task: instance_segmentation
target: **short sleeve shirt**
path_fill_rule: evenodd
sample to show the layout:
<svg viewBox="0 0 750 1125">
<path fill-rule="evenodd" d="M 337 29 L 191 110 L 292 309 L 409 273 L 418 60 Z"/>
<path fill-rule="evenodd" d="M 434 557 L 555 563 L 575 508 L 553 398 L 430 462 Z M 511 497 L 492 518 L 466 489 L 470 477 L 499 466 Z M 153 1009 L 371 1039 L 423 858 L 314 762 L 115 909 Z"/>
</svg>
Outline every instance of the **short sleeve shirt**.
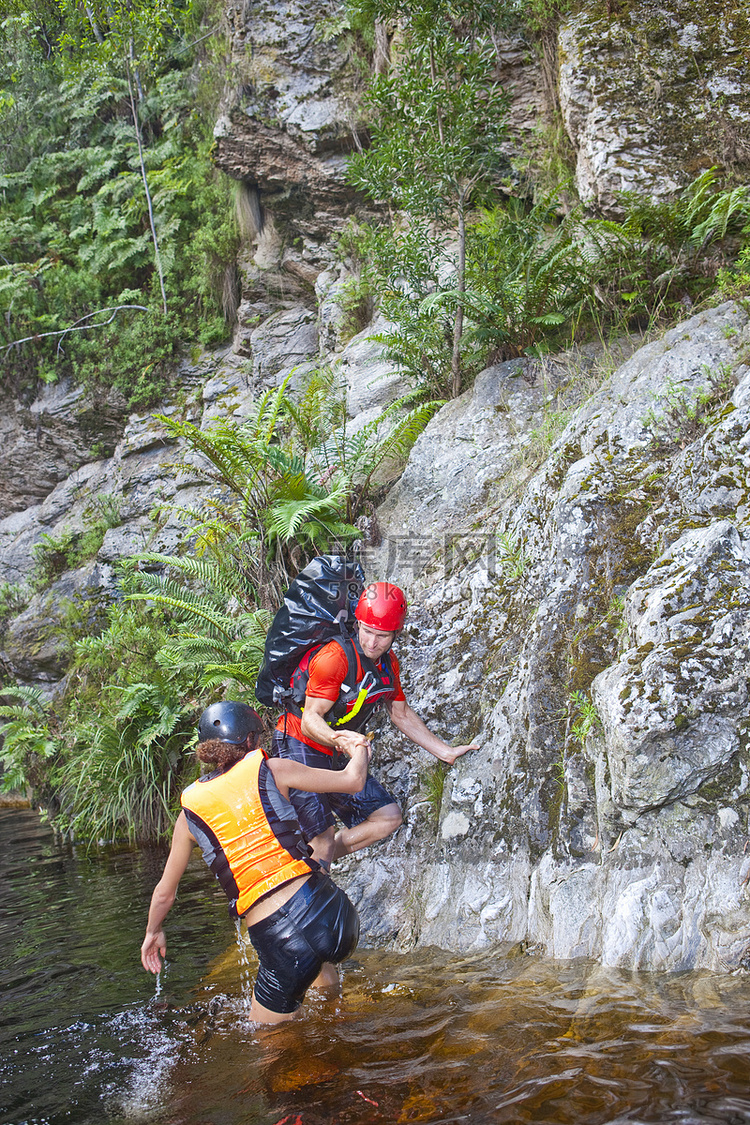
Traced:
<svg viewBox="0 0 750 1125">
<path fill-rule="evenodd" d="M 306 692 L 308 697 L 327 699 L 333 703 L 337 700 L 348 670 L 347 658 L 340 645 L 334 641 L 324 646 L 312 657 L 309 667 L 309 677 Z M 276 728 L 284 731 L 293 737 L 317 749 L 330 753 L 329 749 L 320 745 L 302 733 L 300 717 L 289 712 L 281 715 Z M 391 651 L 390 658 L 394 684 L 393 701 L 404 701 L 405 697 L 400 680 L 399 662 Z"/>
</svg>

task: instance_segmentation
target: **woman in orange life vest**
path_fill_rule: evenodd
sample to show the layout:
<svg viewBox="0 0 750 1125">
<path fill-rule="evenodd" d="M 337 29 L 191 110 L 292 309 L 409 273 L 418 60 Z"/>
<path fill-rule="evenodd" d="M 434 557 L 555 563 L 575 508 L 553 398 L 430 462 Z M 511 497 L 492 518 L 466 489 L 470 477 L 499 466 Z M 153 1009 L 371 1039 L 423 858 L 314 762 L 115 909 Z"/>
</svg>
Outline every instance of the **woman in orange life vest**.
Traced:
<svg viewBox="0 0 750 1125">
<path fill-rule="evenodd" d="M 357 629 L 350 643 L 356 650 L 356 675 L 350 676 L 348 659 L 338 638 L 316 651 L 305 668 L 304 707 L 281 715 L 273 736 L 272 752 L 282 758 L 329 770 L 333 779 L 341 763 L 335 751 L 346 748 L 347 739 L 355 740 L 378 708 L 385 707 L 392 723 L 414 743 L 449 765 L 476 745 L 452 746 L 433 734 L 407 702 L 401 687 L 398 659 L 389 651 L 406 618 L 407 604 L 403 590 L 387 581 L 369 584 L 360 597 L 355 610 Z M 332 785 L 321 797 L 318 790 L 308 793 L 293 791 L 290 796 L 303 830 L 317 860 L 329 870 L 332 861 L 373 844 L 399 829 L 403 817 L 395 797 L 370 775 L 363 790 L 358 796 L 344 796 Z M 343 689 L 351 679 L 356 681 L 346 694 Z M 335 829 L 335 817 L 343 822 L 344 828 Z"/>
<path fill-rule="evenodd" d="M 181 793 L 183 808 L 175 824 L 171 848 L 162 876 L 153 893 L 140 958 L 145 969 L 158 974 L 167 946 L 162 924 L 175 899 L 178 885 L 196 843 L 230 900 L 230 914 L 246 919 L 249 936 L 261 964 L 254 987 L 250 1018 L 261 1023 L 275 1023 L 292 1018 L 310 984 L 331 985 L 339 980 L 333 964 L 347 958 L 357 945 L 360 924 L 354 906 L 311 856 L 288 796 L 290 787 L 315 792 L 329 792 L 356 793 L 365 785 L 370 747 L 365 738 L 346 740 L 347 767 L 332 778 L 330 772 L 279 759 L 268 760 L 257 744 L 262 725 L 256 711 L 243 703 L 223 702 L 208 707 L 200 718 L 197 757 L 213 770 Z"/>
</svg>

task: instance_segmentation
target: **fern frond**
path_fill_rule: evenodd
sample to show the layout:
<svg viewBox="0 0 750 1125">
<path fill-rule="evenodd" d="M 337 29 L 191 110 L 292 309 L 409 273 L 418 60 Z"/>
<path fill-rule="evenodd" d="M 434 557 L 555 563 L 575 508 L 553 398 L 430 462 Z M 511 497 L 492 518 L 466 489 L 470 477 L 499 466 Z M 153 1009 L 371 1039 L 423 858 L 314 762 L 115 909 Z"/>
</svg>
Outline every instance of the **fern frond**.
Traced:
<svg viewBox="0 0 750 1125">
<path fill-rule="evenodd" d="M 178 571 L 186 577 L 211 591 L 213 596 L 219 595 L 227 600 L 233 597 L 246 597 L 248 593 L 247 585 L 244 575 L 237 571 L 230 560 L 228 566 L 222 566 L 216 558 L 197 557 L 192 555 L 178 556 L 165 555 L 153 552 L 148 552 L 138 556 L 138 560 L 150 564 L 164 565 L 172 570 Z M 139 576 L 145 586 L 149 589 L 160 589 L 166 580 L 163 575 L 141 572 Z"/>
<path fill-rule="evenodd" d="M 233 624 L 232 619 L 209 606 L 197 595 L 193 598 L 185 591 L 180 598 L 168 594 L 152 592 L 139 594 L 135 593 L 128 596 L 129 600 L 137 600 L 150 601 L 158 605 L 164 606 L 188 618 L 198 618 L 204 622 L 219 635 L 231 640 L 233 635 Z"/>
</svg>

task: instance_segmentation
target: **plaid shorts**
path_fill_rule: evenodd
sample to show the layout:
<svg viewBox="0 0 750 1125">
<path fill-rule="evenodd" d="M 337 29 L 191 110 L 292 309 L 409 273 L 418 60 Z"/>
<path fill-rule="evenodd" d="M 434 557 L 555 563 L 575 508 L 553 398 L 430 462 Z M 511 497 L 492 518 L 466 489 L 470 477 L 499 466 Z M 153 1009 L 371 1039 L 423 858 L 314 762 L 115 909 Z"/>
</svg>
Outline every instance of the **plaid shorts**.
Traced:
<svg viewBox="0 0 750 1125">
<path fill-rule="evenodd" d="M 390 804 L 396 804 L 396 798 L 369 774 L 365 786 L 359 794 L 322 794 L 290 789 L 290 799 L 296 811 L 305 839 L 310 841 L 332 826 L 337 817 L 348 829 L 362 823 L 376 810 Z M 318 750 L 277 729 L 272 738 L 272 755 L 292 759 L 302 764 L 318 769 L 341 770 L 345 768 L 349 759 L 343 753 L 335 751 L 330 755 Z"/>
</svg>

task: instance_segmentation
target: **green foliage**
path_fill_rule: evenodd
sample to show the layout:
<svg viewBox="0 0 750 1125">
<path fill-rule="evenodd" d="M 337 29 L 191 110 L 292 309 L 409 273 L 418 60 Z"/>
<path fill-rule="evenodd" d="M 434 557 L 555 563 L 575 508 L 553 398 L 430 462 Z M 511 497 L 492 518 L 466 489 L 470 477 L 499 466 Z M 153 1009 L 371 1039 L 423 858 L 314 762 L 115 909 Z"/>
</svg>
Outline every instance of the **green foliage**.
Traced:
<svg viewBox="0 0 750 1125">
<path fill-rule="evenodd" d="M 529 469 L 535 469 L 544 461 L 557 438 L 563 431 L 571 416 L 571 409 L 554 401 L 544 403 L 542 420 L 538 426 L 531 430 L 529 437 L 523 448 L 523 460 Z"/>
<path fill-rule="evenodd" d="M 543 32 L 556 25 L 562 15 L 569 11 L 572 6 L 572 0 L 525 0 L 519 6 L 522 17 L 528 26 L 534 31 Z M 613 1 L 608 0 L 608 4 Z"/>
<path fill-rule="evenodd" d="M 391 226 L 363 227 L 360 233 L 361 252 L 366 256 L 363 275 L 372 290 L 378 294 L 381 310 L 393 327 L 373 337 L 385 345 L 387 354 L 398 365 L 416 389 L 422 388 L 429 396 L 444 397 L 449 393 L 452 381 L 452 353 L 453 325 L 450 307 L 424 308 L 423 301 L 437 291 L 443 292 L 453 271 L 447 238 L 434 232 L 433 225 L 425 219 L 415 218 Z"/>
<path fill-rule="evenodd" d="M 593 702 L 584 691 L 572 691 L 568 699 L 568 709 L 569 727 L 571 735 L 583 746 L 588 736 L 596 730 L 601 728 L 601 720 Z"/>
<path fill-rule="evenodd" d="M 23 791 L 38 780 L 41 764 L 56 755 L 58 748 L 47 719 L 44 699 L 39 689 L 18 685 L 2 689 L 2 698 L 11 701 L 0 706 L 0 719 L 2 720 L 0 754 L 3 770 L 0 779 L 0 792 Z"/>
<path fill-rule="evenodd" d="M 242 422 L 223 422 L 208 431 L 166 417 L 161 419 L 175 436 L 184 439 L 192 455 L 179 467 L 197 480 L 219 486 L 201 510 L 180 513 L 189 521 L 199 552 L 234 551 L 234 564 L 257 597 L 271 583 L 279 593 L 298 569 L 297 561 L 359 536 L 354 521 L 369 502 L 378 476 L 403 463 L 416 439 L 442 402 L 434 401 L 415 405 L 408 399 L 398 400 L 373 421 L 351 433 L 342 392 L 337 391 L 331 371 L 321 370 L 305 382 L 297 401 L 287 392 L 291 376 L 278 388 L 268 392 L 255 404 L 252 416 Z"/>
<path fill-rule="evenodd" d="M 167 621 L 157 609 L 146 613 L 143 606 L 112 604 L 101 632 L 92 630 L 73 641 L 74 659 L 67 676 L 68 690 L 58 707 L 59 755 L 39 788 L 55 827 L 80 841 L 109 841 L 124 837 L 135 840 L 155 839 L 166 834 L 173 821 L 181 789 L 195 774 L 195 762 L 183 752 L 194 742 L 193 725 L 200 708 L 195 683 L 188 674 L 162 671 L 157 658 L 167 639 Z"/>
<path fill-rule="evenodd" d="M 21 612 L 27 605 L 31 597 L 31 591 L 25 583 L 11 583 L 3 581 L 0 585 L 0 633 L 4 627 L 5 623 Z"/>
<path fill-rule="evenodd" d="M 74 652 L 66 694 L 53 713 L 38 697 L 8 717 L 21 724 L 7 727 L 7 773 L 12 784 L 32 783 L 56 827 L 79 840 L 155 839 L 169 831 L 181 789 L 195 774 L 195 763 L 185 752 L 192 744 L 195 719 L 206 704 L 223 695 L 252 701 L 270 618 L 291 578 L 313 553 L 338 548 L 360 534 L 350 521 L 370 502 L 378 475 L 400 464 L 439 403 L 397 402 L 381 418 L 350 434 L 344 401 L 329 370 L 313 375 L 292 398 L 288 382 L 263 396 L 250 417 L 203 431 L 188 423 L 162 418 L 174 436 L 184 441 L 185 453 L 175 470 L 194 483 L 209 484 L 208 498 L 201 507 L 175 509 L 184 524 L 183 551 L 172 555 L 147 552 L 120 565 L 120 600 L 106 611 L 88 601 L 69 601 L 60 626 Z M 47 538 L 37 555 L 47 579 L 75 564 L 100 541 L 105 523 L 117 522 L 119 511 L 111 497 L 103 496 L 89 509 L 87 531 Z"/>
<path fill-rule="evenodd" d="M 557 196 L 546 196 L 528 208 L 513 198 L 482 213 L 477 222 L 470 227 L 467 260 L 466 316 L 471 326 L 467 332 L 468 342 L 477 349 L 481 362 L 506 359 L 533 352 L 579 318 L 589 299 L 589 281 L 580 250 L 580 218 L 575 213 L 560 222 Z M 428 297 L 428 305 L 437 299 Z"/>
<path fill-rule="evenodd" d="M 497 558 L 498 568 L 504 579 L 515 580 L 523 576 L 529 565 L 529 560 L 523 542 L 514 533 L 504 533 L 498 536 L 497 545 Z"/>
<path fill-rule="evenodd" d="M 471 207 L 490 194 L 501 161 L 500 150 L 508 112 L 508 98 L 494 78 L 494 52 L 488 41 L 445 34 L 438 20 L 425 20 L 421 7 L 408 6 L 401 53 L 391 71 L 375 78 L 364 101 L 372 116 L 370 148 L 351 157 L 347 174 L 350 181 L 377 202 L 386 202 L 409 215 L 409 222 L 388 236 L 383 232 L 374 242 L 382 279 L 390 290 L 387 312 L 399 326 L 390 351 L 407 370 L 415 374 L 424 363 L 422 357 L 448 351 L 451 393 L 458 394 L 462 383 L 461 339 L 463 331 L 467 215 Z M 413 305 L 421 283 L 438 295 L 450 290 L 453 307 L 448 332 L 441 323 L 431 335 L 428 319 Z M 427 380 L 431 393 L 442 393 L 445 356 L 437 359 L 437 372 Z M 404 267 L 404 285 L 395 272 Z"/>
<path fill-rule="evenodd" d="M 633 196 L 622 196 L 626 213 L 622 221 L 587 219 L 577 210 L 561 217 L 559 199 L 554 192 L 531 203 L 512 197 L 472 214 L 467 221 L 465 288 L 460 290 L 448 247 L 428 220 L 418 219 L 359 232 L 358 249 L 367 259 L 362 271 L 395 327 L 381 337 L 391 355 L 419 386 L 444 392 L 449 380 L 451 336 L 457 310 L 462 312 L 461 360 L 466 378 L 488 363 L 525 354 L 540 354 L 591 333 L 604 334 L 681 315 L 718 281 L 719 292 L 743 297 L 747 252 L 741 252 L 734 272 L 728 265 L 739 241 L 750 229 L 750 188 L 719 189 L 715 169 L 701 174 L 674 202 L 654 204 Z"/>
<path fill-rule="evenodd" d="M 347 486 L 341 474 L 333 474 L 325 483 L 306 467 L 284 422 L 289 413 L 286 396 L 290 377 L 278 389 L 268 391 L 255 405 L 252 416 L 243 422 L 224 422 L 205 432 L 190 423 L 162 418 L 172 433 L 184 441 L 192 455 L 183 467 L 197 479 L 219 486 L 214 497 L 199 511 L 181 512 L 190 523 L 200 552 L 208 550 L 216 556 L 228 550 L 252 591 L 276 589 L 276 600 L 296 569 L 291 551 L 318 553 L 334 541 L 347 541 L 357 536 L 357 530 L 341 519 L 340 512 L 345 505 Z"/>
<path fill-rule="evenodd" d="M 84 512 L 85 527 L 64 529 L 57 537 L 43 532 L 39 542 L 32 549 L 35 561 L 31 584 L 35 590 L 45 589 L 65 571 L 76 568 L 95 556 L 102 544 L 106 531 L 120 522 L 118 497 L 108 494 L 102 494 L 93 501 Z"/>
<path fill-rule="evenodd" d="M 207 105 L 199 84 L 200 41 L 201 5 L 158 2 L 77 5 L 71 0 L 44 9 L 19 4 L 0 29 L 0 133 L 5 155 L 0 179 L 5 201 L 0 227 L 0 302 L 5 312 L 0 333 L 9 374 L 22 385 L 72 374 L 77 380 L 117 386 L 132 407 L 147 405 L 162 393 L 177 360 L 177 338 L 216 340 L 226 311 L 233 315 L 232 290 L 238 234 L 229 192 L 210 165 L 212 98 Z"/>
<path fill-rule="evenodd" d="M 667 379 L 665 391 L 644 417 L 643 424 L 651 432 L 656 447 L 665 451 L 688 444 L 714 420 L 717 413 L 730 399 L 736 384 L 731 368 L 723 363 L 716 371 L 705 364 L 702 369 L 706 382 L 698 388 L 684 388 Z"/>
<path fill-rule="evenodd" d="M 742 249 L 733 265 L 720 268 L 716 277 L 718 291 L 726 299 L 736 299 L 744 303 L 750 294 L 750 241 Z"/>
<path fill-rule="evenodd" d="M 265 637 L 270 618 L 268 613 L 255 609 L 256 595 L 245 579 L 247 557 L 244 545 L 224 536 L 218 552 L 208 557 L 144 554 L 137 561 L 139 590 L 128 595 L 131 600 L 143 600 L 169 611 L 171 619 L 170 634 L 155 656 L 156 662 L 166 675 L 187 676 L 203 690 L 225 688 L 234 699 L 252 692 L 263 657 Z"/>
<path fill-rule="evenodd" d="M 351 277 L 343 283 L 337 295 L 336 300 L 342 314 L 339 330 L 342 343 L 346 343 L 367 327 L 372 318 L 373 306 L 372 292 L 369 286 L 363 279 Z"/>
<path fill-rule="evenodd" d="M 195 740 L 191 727 L 195 717 L 192 706 L 181 699 L 180 684 L 152 675 L 148 682 L 130 683 L 116 694 L 117 705 L 111 718 L 103 706 L 99 722 L 91 715 L 59 776 L 60 808 L 56 826 L 76 839 L 106 842 L 125 836 L 134 841 L 153 840 L 167 835 L 173 823 L 181 790 L 196 773 L 195 764 L 185 756 L 185 750 Z"/>
<path fill-rule="evenodd" d="M 444 762 L 437 761 L 422 770 L 419 775 L 419 798 L 428 804 L 430 821 L 435 827 L 438 823 L 444 794 L 446 776 L 448 769 Z"/>
<path fill-rule="evenodd" d="M 407 396 L 392 403 L 376 418 L 352 431 L 347 418 L 345 396 L 331 392 L 331 373 L 323 370 L 309 380 L 299 405 L 288 399 L 285 405 L 295 424 L 294 435 L 311 475 L 322 481 L 337 481 L 343 490 L 341 503 L 350 526 L 370 506 L 380 481 L 392 479 L 403 466 L 414 443 L 442 404 L 441 400 L 415 401 L 419 396 Z"/>
<path fill-rule="evenodd" d="M 434 37 L 438 39 L 450 36 L 459 40 L 471 40 L 474 36 L 496 29 L 514 18 L 519 7 L 515 0 L 435 0 L 347 0 L 347 7 L 356 26 L 361 26 L 379 21 L 389 24 L 402 23 L 412 29 L 416 35 L 423 39 Z M 531 0 L 531 2 L 548 3 L 550 0 Z"/>
<path fill-rule="evenodd" d="M 719 268 L 726 270 L 736 251 L 737 238 L 750 229 L 750 187 L 744 185 L 731 189 L 718 188 L 718 172 L 714 167 L 701 173 L 675 200 L 653 203 L 628 192 L 620 197 L 626 216 L 621 220 L 590 220 L 585 224 L 586 251 L 596 296 L 605 312 L 611 315 L 627 306 L 631 317 L 653 319 L 659 315 L 679 313 L 712 290 Z"/>
<path fill-rule="evenodd" d="M 411 214 L 452 219 L 453 210 L 476 195 L 499 166 L 498 146 L 504 134 L 509 100 L 493 78 L 493 55 L 488 48 L 479 48 L 448 37 L 429 36 L 422 39 L 412 31 L 396 68 L 374 80 L 364 100 L 373 117 L 371 148 L 350 158 L 348 178 L 376 200 L 387 200 Z M 482 105 L 481 128 L 477 121 L 477 103 Z"/>
</svg>

